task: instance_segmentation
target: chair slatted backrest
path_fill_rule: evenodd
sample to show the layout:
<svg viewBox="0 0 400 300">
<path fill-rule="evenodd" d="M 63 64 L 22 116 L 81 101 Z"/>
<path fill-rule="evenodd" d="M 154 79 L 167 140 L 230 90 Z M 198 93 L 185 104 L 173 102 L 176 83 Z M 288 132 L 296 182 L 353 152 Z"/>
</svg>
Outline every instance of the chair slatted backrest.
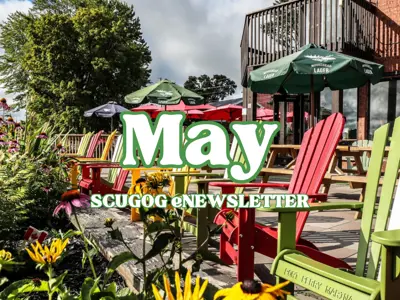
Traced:
<svg viewBox="0 0 400 300">
<path fill-rule="evenodd" d="M 393 132 L 390 145 L 390 149 L 386 164 L 386 167 L 383 179 L 383 184 L 380 193 L 378 190 L 385 150 L 386 143 L 389 130 L 389 123 L 381 127 L 375 132 L 373 143 L 374 143 L 373 152 L 377 153 L 372 153 L 367 178 L 367 182 L 360 233 L 360 239 L 358 251 L 356 270 L 356 275 L 364 276 L 366 264 L 368 263 L 366 277 L 376 279 L 381 255 L 382 246 L 377 243 L 370 243 L 371 232 L 386 231 L 388 223 L 389 215 L 397 218 L 400 213 L 399 211 L 391 211 L 393 203 L 393 198 L 400 165 L 400 118 L 397 118 L 394 124 Z M 374 224 L 373 219 L 375 211 L 376 201 L 378 198 L 378 194 L 380 194 L 378 208 Z M 367 255 L 369 249 L 369 256 Z"/>
<path fill-rule="evenodd" d="M 117 139 L 113 156 L 111 162 L 114 163 L 119 163 L 122 157 L 123 149 L 122 145 L 123 143 L 122 135 L 120 135 Z M 117 176 L 120 171 L 121 168 L 111 168 L 108 173 L 107 180 L 108 182 L 113 183 L 114 183 Z"/>
<path fill-rule="evenodd" d="M 96 148 L 98 144 L 102 134 L 103 134 L 103 130 L 101 130 L 93 136 L 90 142 L 86 155 L 86 157 L 91 158 L 95 155 L 94 154 Z"/>
<path fill-rule="evenodd" d="M 86 134 L 82 137 L 80 144 L 76 153 L 79 156 L 85 156 L 86 153 L 89 146 L 89 142 L 90 142 L 92 135 L 93 137 L 93 132 L 90 132 Z"/>
<path fill-rule="evenodd" d="M 107 160 L 108 156 L 108 154 L 112 146 L 115 136 L 116 136 L 117 130 L 115 130 L 109 135 L 106 141 L 106 143 L 101 156 L 100 159 L 101 160 Z"/>
<path fill-rule="evenodd" d="M 116 179 L 114 182 L 113 186 L 113 190 L 118 191 L 123 191 L 124 186 L 130 172 L 129 170 L 125 169 L 120 169 L 118 175 L 117 173 Z"/>
<path fill-rule="evenodd" d="M 288 190 L 289 193 L 298 194 L 314 194 L 318 193 L 323 180 L 333 156 L 340 138 L 342 134 L 344 125 L 344 117 L 340 113 L 336 113 L 323 120 L 318 122 L 315 126 L 307 131 L 304 135 Z M 300 212 L 297 214 L 296 227 L 296 242 L 300 237 L 307 219 L 309 212 Z"/>
</svg>

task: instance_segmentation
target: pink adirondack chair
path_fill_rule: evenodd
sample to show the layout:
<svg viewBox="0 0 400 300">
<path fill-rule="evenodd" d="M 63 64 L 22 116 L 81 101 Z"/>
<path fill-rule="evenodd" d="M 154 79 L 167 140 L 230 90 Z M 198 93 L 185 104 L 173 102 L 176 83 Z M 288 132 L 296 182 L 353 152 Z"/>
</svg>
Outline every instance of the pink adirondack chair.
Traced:
<svg viewBox="0 0 400 300">
<path fill-rule="evenodd" d="M 210 183 L 210 186 L 217 186 L 222 188 L 222 194 L 234 193 L 235 187 L 282 188 L 287 188 L 289 194 L 307 194 L 310 202 L 327 200 L 327 194 L 319 194 L 319 190 L 342 133 L 344 125 L 344 118 L 340 113 L 336 113 L 321 121 L 305 133 L 297 159 L 295 167 L 290 183 L 257 183 L 239 184 L 230 182 Z M 220 258 L 229 264 L 237 264 L 238 282 L 247 279 L 253 279 L 254 273 L 254 251 L 273 258 L 277 255 L 277 230 L 271 227 L 255 223 L 255 209 L 240 209 L 236 211 L 229 209 L 223 208 L 214 219 L 214 223 L 220 225 L 224 224 L 220 240 Z M 317 247 L 310 242 L 301 238 L 301 234 L 308 216 L 309 212 L 301 212 L 297 214 L 296 227 L 296 236 L 297 250 L 301 251 L 312 258 L 338 268 L 352 269 L 348 264 L 340 260 L 320 252 Z M 233 246 L 237 244 L 237 251 Z M 228 219 L 226 213 L 230 214 Z"/>
<path fill-rule="evenodd" d="M 101 130 L 93 136 L 90 142 L 86 156 L 88 158 L 92 158 L 94 155 L 94 153 L 100 141 L 100 138 L 104 131 L 102 130 Z"/>
</svg>

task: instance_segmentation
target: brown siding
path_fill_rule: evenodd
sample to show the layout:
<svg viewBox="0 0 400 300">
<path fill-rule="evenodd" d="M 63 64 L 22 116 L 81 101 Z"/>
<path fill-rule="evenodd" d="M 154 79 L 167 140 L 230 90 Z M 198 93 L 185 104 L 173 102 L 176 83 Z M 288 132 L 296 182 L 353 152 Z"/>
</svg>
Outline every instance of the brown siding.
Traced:
<svg viewBox="0 0 400 300">
<path fill-rule="evenodd" d="M 391 72 L 400 71 L 400 0 L 379 0 L 377 7 L 378 8 L 377 15 L 378 22 L 376 30 L 379 46 L 377 61 L 385 65 L 385 72 Z"/>
</svg>

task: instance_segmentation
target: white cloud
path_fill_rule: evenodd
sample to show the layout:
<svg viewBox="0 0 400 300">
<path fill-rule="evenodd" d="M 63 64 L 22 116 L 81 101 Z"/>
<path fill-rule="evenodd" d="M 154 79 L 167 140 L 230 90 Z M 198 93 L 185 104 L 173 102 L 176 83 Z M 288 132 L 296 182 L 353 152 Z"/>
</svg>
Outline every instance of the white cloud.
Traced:
<svg viewBox="0 0 400 300">
<path fill-rule="evenodd" d="M 154 1 L 142 0 L 128 0 L 128 4 L 133 4 L 141 22 L 144 38 L 148 43 L 152 52 L 152 80 L 156 81 L 161 77 L 166 77 L 182 85 L 189 75 L 214 74 L 223 74 L 233 79 L 238 85 L 237 93 L 240 97 L 241 88 L 240 83 L 240 43 L 246 13 L 271 6 L 272 0 L 182 0 L 169 1 L 165 0 Z"/>
<path fill-rule="evenodd" d="M 9 1 L 8 0 L 0 2 L 0 22 L 3 22 L 7 20 L 8 15 L 17 11 L 26 12 L 28 12 L 29 8 L 33 5 L 30 1 L 25 1 L 11 0 Z"/>
<path fill-rule="evenodd" d="M 8 0 L 0 2 L 0 22 L 2 23 L 6 21 L 9 15 L 17 11 L 26 12 L 28 12 L 29 8 L 33 5 L 30 1 L 23 1 L 13 0 L 9 1 Z M 0 88 L 0 98 L 6 97 L 5 98 L 9 101 L 7 102 L 12 103 L 14 96 L 13 94 L 7 94 L 5 93 L 5 89 Z M 25 119 L 25 110 L 20 110 L 22 111 L 12 113 L 13 117 L 18 120 Z M 0 48 L 0 55 L 4 53 L 4 49 Z"/>
<path fill-rule="evenodd" d="M 173 80 L 182 85 L 189 75 L 214 74 L 223 74 L 231 78 L 237 83 L 238 87 L 235 97 L 241 96 L 240 76 L 240 42 L 246 13 L 271 6 L 272 0 L 170 0 L 151 1 L 147 0 L 127 0 L 127 3 L 134 5 L 141 22 L 143 35 L 149 45 L 152 52 L 152 81 L 156 81 L 161 77 Z M 6 21 L 8 15 L 16 11 L 27 12 L 32 5 L 30 1 L 7 1 L 0 2 L 0 22 Z M 13 95 L 4 95 L 4 90 L 0 90 L 0 96 L 4 96 L 11 101 Z"/>
</svg>

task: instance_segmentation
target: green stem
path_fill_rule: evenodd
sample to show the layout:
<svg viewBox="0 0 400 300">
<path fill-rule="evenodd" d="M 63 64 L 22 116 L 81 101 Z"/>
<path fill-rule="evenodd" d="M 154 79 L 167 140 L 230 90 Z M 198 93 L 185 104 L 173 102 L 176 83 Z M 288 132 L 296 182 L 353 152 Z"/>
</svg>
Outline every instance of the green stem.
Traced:
<svg viewBox="0 0 400 300">
<path fill-rule="evenodd" d="M 85 252 L 91 268 L 92 273 L 95 279 L 97 278 L 97 276 L 92 259 L 90 256 L 88 247 L 88 243 L 83 231 L 79 222 L 75 209 L 71 209 L 73 210 L 73 214 L 75 218 L 78 228 L 82 234 L 82 236 L 84 243 Z"/>
<path fill-rule="evenodd" d="M 50 264 L 48 267 L 48 271 L 47 273 L 49 278 L 48 285 L 48 300 L 52 300 L 53 291 L 51 291 L 50 286 L 50 282 L 52 278 L 53 274 L 52 270 L 52 266 Z"/>
<path fill-rule="evenodd" d="M 144 258 L 146 254 L 146 249 L 145 245 L 146 241 L 146 226 L 144 221 L 143 233 L 143 238 L 142 253 L 142 257 Z M 143 289 L 145 295 L 146 293 L 146 289 L 147 285 L 146 278 L 146 260 L 143 259 L 142 265 L 143 269 L 143 271 L 144 285 L 145 289 Z"/>
</svg>

